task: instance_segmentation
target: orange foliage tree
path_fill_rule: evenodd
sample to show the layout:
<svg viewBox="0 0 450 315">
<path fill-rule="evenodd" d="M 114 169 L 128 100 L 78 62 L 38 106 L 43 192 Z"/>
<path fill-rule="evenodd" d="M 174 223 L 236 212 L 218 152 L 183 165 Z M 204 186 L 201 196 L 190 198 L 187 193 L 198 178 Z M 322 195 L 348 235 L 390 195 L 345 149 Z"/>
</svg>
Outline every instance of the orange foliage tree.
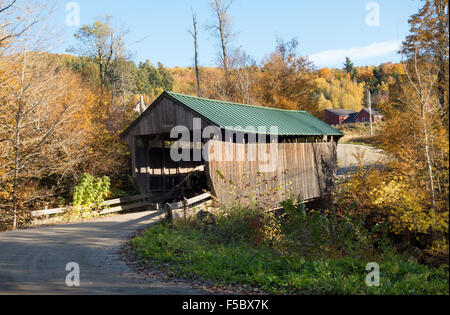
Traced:
<svg viewBox="0 0 450 315">
<path fill-rule="evenodd" d="M 312 95 L 315 87 L 313 80 L 315 76 L 312 63 L 306 58 L 301 56 L 296 56 L 295 50 L 298 44 L 295 40 L 286 43 L 279 41 L 277 50 L 268 57 L 263 63 L 263 70 L 256 85 L 255 92 L 260 103 L 265 106 L 294 110 L 306 110 L 313 114 L 318 114 L 317 102 Z"/>
</svg>

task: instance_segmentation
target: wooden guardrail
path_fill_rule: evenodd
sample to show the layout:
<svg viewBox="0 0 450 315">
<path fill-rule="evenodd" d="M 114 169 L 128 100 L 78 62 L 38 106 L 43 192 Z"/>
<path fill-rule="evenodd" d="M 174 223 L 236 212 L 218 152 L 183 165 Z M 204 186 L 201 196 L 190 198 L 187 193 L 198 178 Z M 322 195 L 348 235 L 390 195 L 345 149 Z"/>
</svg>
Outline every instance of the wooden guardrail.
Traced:
<svg viewBox="0 0 450 315">
<path fill-rule="evenodd" d="M 136 209 L 154 204 L 150 201 L 151 195 L 149 194 L 135 195 L 137 196 L 118 198 L 114 199 L 103 202 L 100 206 L 103 210 L 100 211 L 99 214 L 108 214 L 121 211 L 128 210 Z M 70 207 L 63 207 L 65 208 L 47 209 L 37 211 L 33 211 L 31 214 L 32 217 L 40 217 L 48 215 L 62 214 L 66 212 Z M 159 206 L 155 204 L 156 211 L 158 210 Z"/>
<path fill-rule="evenodd" d="M 101 204 L 101 208 L 105 208 L 98 213 L 101 214 L 107 214 L 140 208 L 150 206 L 154 206 L 152 210 L 159 211 L 160 209 L 160 204 L 152 203 L 150 199 L 152 195 L 148 194 L 143 194 L 135 196 L 120 198 L 105 201 Z M 207 202 L 211 199 L 212 195 L 209 193 L 205 193 L 189 199 L 184 198 L 183 201 L 165 204 L 164 209 L 170 228 L 173 228 L 173 220 L 183 215 L 186 217 L 191 207 L 197 205 Z M 35 218 L 45 216 L 59 214 L 63 214 L 68 211 L 71 207 L 63 207 L 65 208 L 47 209 L 32 212 L 31 216 Z"/>
<path fill-rule="evenodd" d="M 212 196 L 211 193 L 205 193 L 189 199 L 184 198 L 183 201 L 171 203 L 166 203 L 164 208 L 169 225 L 169 228 L 173 228 L 173 220 L 182 215 L 186 217 L 189 211 L 190 207 L 203 203 L 211 199 Z M 173 213 L 177 210 L 183 210 L 182 213 Z"/>
</svg>

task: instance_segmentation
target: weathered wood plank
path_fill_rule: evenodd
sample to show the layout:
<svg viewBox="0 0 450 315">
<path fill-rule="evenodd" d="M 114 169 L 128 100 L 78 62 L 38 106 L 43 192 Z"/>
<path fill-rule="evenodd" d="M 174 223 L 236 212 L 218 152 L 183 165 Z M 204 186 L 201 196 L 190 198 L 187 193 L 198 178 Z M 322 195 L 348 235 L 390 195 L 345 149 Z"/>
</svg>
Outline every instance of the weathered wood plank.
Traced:
<svg viewBox="0 0 450 315">
<path fill-rule="evenodd" d="M 168 203 L 167 205 L 173 210 L 178 209 L 182 209 L 184 205 L 184 204 L 181 200 L 180 202 Z"/>
<path fill-rule="evenodd" d="M 334 175 L 336 171 L 336 143 L 332 142 L 328 143 L 282 143 L 278 144 L 278 151 L 276 168 L 273 172 L 261 172 L 262 178 L 256 178 L 256 174 L 265 163 L 258 154 L 256 161 L 248 161 L 248 151 L 236 150 L 239 152 L 245 152 L 245 154 L 240 153 L 240 157 L 245 156 L 245 161 L 238 161 L 214 160 L 207 162 L 206 170 L 211 181 L 212 190 L 218 199 L 226 203 L 231 202 L 231 197 L 228 192 L 227 186 L 217 173 L 218 170 L 224 175 L 227 180 L 231 180 L 239 187 L 244 187 L 247 183 L 254 187 L 257 181 L 262 180 L 270 181 L 273 177 L 277 176 L 279 183 L 283 185 L 287 188 L 289 186 L 293 194 L 300 197 L 305 200 L 311 200 L 328 194 L 334 184 Z M 256 190 L 257 193 L 265 193 L 267 189 L 267 185 L 260 185 Z M 215 144 L 225 151 L 225 145 L 231 145 L 228 143 L 220 142 Z M 244 145 L 240 144 L 231 144 L 235 148 Z M 274 200 L 274 207 L 278 206 L 278 200 Z M 267 150 L 270 151 L 270 145 L 267 143 Z M 248 179 L 244 174 L 249 175 Z M 292 185 L 287 184 L 292 181 Z"/>
<path fill-rule="evenodd" d="M 64 213 L 67 209 L 68 208 L 60 208 L 56 209 L 50 209 L 35 211 L 34 210 L 31 214 L 32 217 L 36 217 L 48 215 L 60 214 Z"/>
<path fill-rule="evenodd" d="M 109 206 L 117 204 L 129 202 L 147 198 L 151 197 L 151 194 L 140 194 L 142 195 L 138 195 L 130 197 L 126 197 L 109 200 L 106 201 L 102 203 L 102 206 Z"/>
<path fill-rule="evenodd" d="M 190 205 L 194 204 L 207 199 L 211 197 L 211 193 L 204 193 L 204 194 L 188 199 L 187 200 L 187 204 Z"/>
<path fill-rule="evenodd" d="M 143 202 L 135 203 L 131 204 L 118 206 L 108 209 L 101 211 L 100 214 L 106 214 L 128 210 L 142 207 L 147 206 L 151 203 L 147 201 L 145 201 Z"/>
</svg>

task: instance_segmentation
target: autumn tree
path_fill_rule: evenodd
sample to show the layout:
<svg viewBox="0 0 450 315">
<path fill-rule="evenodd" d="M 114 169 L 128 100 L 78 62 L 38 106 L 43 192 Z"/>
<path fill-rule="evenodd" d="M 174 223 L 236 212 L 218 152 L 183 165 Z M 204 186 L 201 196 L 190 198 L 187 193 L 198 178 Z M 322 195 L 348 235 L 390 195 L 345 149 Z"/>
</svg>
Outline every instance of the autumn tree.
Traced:
<svg viewBox="0 0 450 315">
<path fill-rule="evenodd" d="M 116 184 L 128 170 L 125 145 L 121 143 L 118 134 L 133 118 L 129 113 L 134 112 L 126 101 L 124 106 L 117 106 L 116 110 L 108 110 L 103 104 L 109 104 L 101 90 L 105 87 L 100 84 L 99 76 L 94 80 L 93 75 L 101 73 L 91 57 L 57 56 L 47 53 L 44 44 L 50 33 L 45 27 L 44 19 L 47 14 L 40 2 L 34 7 L 33 1 L 29 0 L 18 5 L 1 7 L 0 21 L 1 29 L 0 34 L 4 35 L 0 50 L 0 229 L 16 228 L 28 219 L 30 210 L 58 205 L 57 197 L 66 199 L 70 198 L 71 190 L 80 175 L 85 171 L 97 176 L 110 175 Z M 109 83 L 123 83 L 128 79 L 120 75 L 120 66 L 137 67 L 113 56 L 114 63 L 110 67 L 117 67 L 118 72 L 107 71 Z M 122 95 L 129 90 L 116 88 L 117 95 Z"/>
<path fill-rule="evenodd" d="M 363 105 L 365 86 L 365 82 L 359 83 L 351 79 L 347 73 L 343 74 L 338 71 L 340 70 L 335 70 L 335 73 L 320 71 L 318 76 L 315 80 L 315 93 L 318 100 L 318 106 L 321 111 L 328 108 L 345 109 L 351 109 L 359 112 L 362 109 Z"/>
<path fill-rule="evenodd" d="M 313 96 L 315 75 L 313 69 L 313 64 L 305 57 L 301 56 L 297 56 L 296 51 L 299 43 L 294 39 L 287 42 L 278 39 L 276 50 L 267 58 L 263 61 L 263 70 L 257 84 L 257 95 L 259 95 L 259 101 L 262 105 L 267 106 L 285 109 L 300 110 L 306 110 L 313 114 L 318 115 L 317 103 Z"/>
<path fill-rule="evenodd" d="M 72 74 L 49 64 L 43 53 L 39 52 L 43 42 L 42 32 L 43 17 L 42 6 L 34 7 L 31 1 L 25 8 L 14 6 L 15 13 L 4 18 L 7 32 L 12 32 L 8 39 L 8 44 L 4 46 L 0 58 L 0 73 L 8 74 L 0 77 L 0 190 L 2 228 L 7 227 L 16 228 L 27 215 L 27 209 L 52 195 L 59 186 L 57 181 L 76 176 L 78 166 L 85 163 L 88 149 L 86 144 L 87 132 L 82 126 L 86 125 L 86 117 L 83 117 L 83 107 L 89 104 L 89 93 L 80 90 L 81 82 Z M 17 28 L 27 30 L 21 33 L 14 32 Z"/>
<path fill-rule="evenodd" d="M 255 60 L 244 51 L 236 49 L 234 52 L 234 57 L 233 57 L 235 66 L 232 72 L 233 97 L 233 101 L 246 104 L 257 104 L 257 99 L 259 98 L 255 94 L 255 89 L 257 85 L 259 78 L 261 74 L 260 67 L 258 67 Z"/>
<path fill-rule="evenodd" d="M 425 216 L 429 210 L 428 232 L 445 230 L 445 217 L 448 217 L 448 212 L 441 212 L 448 208 L 448 144 L 448 135 L 440 115 L 439 96 L 433 91 L 438 79 L 437 73 L 432 71 L 433 66 L 428 64 L 421 64 L 417 59 L 405 64 L 406 74 L 400 78 L 390 88 L 390 101 L 381 108 L 385 114 L 386 126 L 382 133 L 382 137 L 385 149 L 394 157 L 393 170 L 408 179 L 409 184 L 413 187 L 419 188 L 424 194 L 421 202 Z"/>
<path fill-rule="evenodd" d="M 88 24 L 81 26 L 74 36 L 80 44 L 69 49 L 69 51 L 80 55 L 86 57 L 95 62 L 98 68 L 99 80 L 101 87 L 102 95 L 105 90 L 111 89 L 111 96 L 110 105 L 114 108 L 115 98 L 117 94 L 123 94 L 126 87 L 125 77 L 131 77 L 130 74 L 125 72 L 128 68 L 126 62 L 128 58 L 124 40 L 127 33 L 124 29 L 115 29 L 112 25 L 112 16 L 98 17 L 92 24 Z"/>
<path fill-rule="evenodd" d="M 404 56 L 403 73 L 399 73 L 389 85 L 389 101 L 381 107 L 385 116 L 386 124 L 382 136 L 384 148 L 393 156 L 392 171 L 405 177 L 406 186 L 413 191 L 417 201 L 413 208 L 421 215 L 423 229 L 419 232 L 437 237 L 436 232 L 442 236 L 448 233 L 449 154 L 448 113 L 448 86 L 441 86 L 442 74 L 448 73 L 448 69 L 442 69 L 443 64 L 448 63 L 448 46 L 444 49 L 443 40 L 448 37 L 448 28 L 440 35 L 441 25 L 448 25 L 448 8 L 447 1 L 425 1 L 424 7 L 410 19 L 411 33 L 403 44 L 401 50 Z"/>
<path fill-rule="evenodd" d="M 105 157 L 114 165 L 111 169 L 111 173 L 118 174 L 113 169 L 118 165 L 123 165 L 124 158 L 119 155 L 124 152 L 124 146 L 119 137 L 120 133 L 135 117 L 135 109 L 139 96 L 136 100 L 138 70 L 134 63 L 129 60 L 129 54 L 126 49 L 125 40 L 127 30 L 122 27 L 112 27 L 112 17 L 106 16 L 95 19 L 93 23 L 84 25 L 75 33 L 75 37 L 78 41 L 79 45 L 70 49 L 71 52 L 77 53 L 85 65 L 90 66 L 95 63 L 98 76 L 97 84 L 92 87 L 94 91 L 99 87 L 99 95 L 98 99 L 99 105 L 97 109 L 100 114 L 96 122 L 98 130 L 103 131 L 98 136 L 95 146 L 98 152 L 103 152 Z"/>
<path fill-rule="evenodd" d="M 449 34 L 448 30 L 449 26 L 448 15 L 448 0 L 424 0 L 424 6 L 415 14 L 409 19 L 410 29 L 410 33 L 402 44 L 401 52 L 407 60 L 415 59 L 422 60 L 437 68 L 438 81 L 434 88 L 439 96 L 439 103 L 441 115 L 446 121 L 445 125 L 448 131 L 449 93 L 448 95 L 449 75 Z"/>
<path fill-rule="evenodd" d="M 445 156 L 445 149 L 442 145 L 448 144 L 448 100 L 448 67 L 449 53 L 448 42 L 449 38 L 448 19 L 448 0 L 426 0 L 424 6 L 414 15 L 410 19 L 411 33 L 403 43 L 401 51 L 406 58 L 405 68 L 406 76 L 411 91 L 408 106 L 419 115 L 422 142 L 419 150 L 422 154 L 427 177 L 431 208 L 433 213 L 433 224 L 435 226 L 437 206 L 437 192 L 442 190 L 444 186 L 444 198 L 448 199 L 448 149 Z M 441 170 L 435 169 L 439 163 L 435 160 L 441 160 Z M 446 174 L 447 178 L 438 178 L 439 173 Z M 447 131 L 444 135 L 441 130 Z M 434 141 L 439 138 L 439 142 Z"/>
</svg>

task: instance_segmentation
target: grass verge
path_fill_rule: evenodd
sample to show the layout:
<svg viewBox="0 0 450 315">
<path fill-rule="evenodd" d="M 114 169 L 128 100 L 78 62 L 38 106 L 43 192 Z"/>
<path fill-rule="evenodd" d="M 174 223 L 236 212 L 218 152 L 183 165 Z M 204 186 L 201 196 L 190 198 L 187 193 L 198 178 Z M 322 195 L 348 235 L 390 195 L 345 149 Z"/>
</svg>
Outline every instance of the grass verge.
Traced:
<svg viewBox="0 0 450 315">
<path fill-rule="evenodd" d="M 269 294 L 341 294 L 345 295 L 362 294 L 399 294 L 403 295 L 422 294 L 449 294 L 448 266 L 434 268 L 410 261 L 399 255 L 383 254 L 377 262 L 380 267 L 380 287 L 367 287 L 366 282 L 367 274 L 366 265 L 369 261 L 347 257 L 306 258 L 293 254 L 281 254 L 270 248 L 253 246 L 242 239 L 232 243 L 222 242 L 211 232 L 195 229 L 188 225 L 177 224 L 174 230 L 169 230 L 165 223 L 150 227 L 140 236 L 130 241 L 137 257 L 154 267 L 181 279 L 195 279 L 210 280 L 219 285 L 231 284 L 260 289 Z"/>
</svg>

